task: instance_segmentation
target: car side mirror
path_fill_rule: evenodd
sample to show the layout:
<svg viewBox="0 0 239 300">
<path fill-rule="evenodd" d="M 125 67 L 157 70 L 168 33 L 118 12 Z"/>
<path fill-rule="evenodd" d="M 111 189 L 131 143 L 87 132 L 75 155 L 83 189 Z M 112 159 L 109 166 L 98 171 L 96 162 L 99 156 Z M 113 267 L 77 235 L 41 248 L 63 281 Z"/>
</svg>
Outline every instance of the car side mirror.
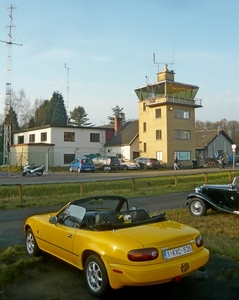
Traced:
<svg viewBox="0 0 239 300">
<path fill-rule="evenodd" d="M 59 219 L 55 216 L 52 216 L 51 218 L 50 216 L 49 223 L 54 224 L 56 224 L 58 220 Z"/>
</svg>

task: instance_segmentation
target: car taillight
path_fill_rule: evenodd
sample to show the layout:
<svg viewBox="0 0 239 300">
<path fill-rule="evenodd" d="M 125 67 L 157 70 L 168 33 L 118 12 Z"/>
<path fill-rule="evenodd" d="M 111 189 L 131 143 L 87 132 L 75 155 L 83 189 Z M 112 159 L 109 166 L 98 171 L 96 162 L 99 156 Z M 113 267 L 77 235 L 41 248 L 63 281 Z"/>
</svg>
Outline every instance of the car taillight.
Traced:
<svg viewBox="0 0 239 300">
<path fill-rule="evenodd" d="M 200 247 L 204 245 L 204 241 L 202 236 L 200 234 L 197 238 L 196 236 L 196 243 L 197 247 Z"/>
<path fill-rule="evenodd" d="M 157 258 L 159 254 L 157 249 L 155 248 L 150 248 L 146 249 L 141 249 L 131 250 L 128 254 L 128 259 L 131 261 L 146 261 L 153 260 Z"/>
</svg>

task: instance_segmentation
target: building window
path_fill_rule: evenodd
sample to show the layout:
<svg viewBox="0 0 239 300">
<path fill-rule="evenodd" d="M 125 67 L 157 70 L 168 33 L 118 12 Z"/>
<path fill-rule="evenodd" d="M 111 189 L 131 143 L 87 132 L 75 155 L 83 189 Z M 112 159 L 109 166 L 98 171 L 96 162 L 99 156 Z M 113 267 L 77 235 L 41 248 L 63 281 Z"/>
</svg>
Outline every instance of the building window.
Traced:
<svg viewBox="0 0 239 300">
<path fill-rule="evenodd" d="M 178 158 L 180 161 L 190 161 L 191 159 L 191 152 L 189 151 L 176 151 L 175 154 Z"/>
<path fill-rule="evenodd" d="M 70 164 L 75 158 L 75 154 L 64 154 L 64 164 Z"/>
<path fill-rule="evenodd" d="M 64 141 L 68 141 L 73 142 L 75 141 L 75 132 L 64 132 Z"/>
<path fill-rule="evenodd" d="M 145 143 L 143 143 L 143 151 L 146 152 L 147 152 L 147 144 Z"/>
<path fill-rule="evenodd" d="M 174 138 L 180 140 L 190 140 L 190 131 L 188 130 L 174 130 Z"/>
<path fill-rule="evenodd" d="M 23 144 L 24 142 L 24 136 L 18 136 L 18 144 Z"/>
<path fill-rule="evenodd" d="M 30 143 L 34 143 L 35 141 L 35 134 L 30 134 L 29 137 L 29 141 Z"/>
<path fill-rule="evenodd" d="M 47 141 L 47 132 L 43 132 L 42 134 L 41 132 L 41 142 L 46 141 Z"/>
<path fill-rule="evenodd" d="M 146 132 L 146 122 L 143 122 L 143 132 Z"/>
<path fill-rule="evenodd" d="M 175 118 L 188 119 L 190 118 L 190 111 L 185 109 L 174 109 L 174 116 Z"/>
<path fill-rule="evenodd" d="M 160 130 L 156 130 L 156 140 L 161 140 L 162 138 L 162 131 Z"/>
<path fill-rule="evenodd" d="M 143 102 L 143 111 L 146 111 L 146 102 Z"/>
<path fill-rule="evenodd" d="M 155 109 L 155 118 L 161 118 L 161 108 L 157 109 Z"/>
<path fill-rule="evenodd" d="M 98 133 L 90 133 L 90 142 L 100 142 L 100 134 Z"/>
</svg>

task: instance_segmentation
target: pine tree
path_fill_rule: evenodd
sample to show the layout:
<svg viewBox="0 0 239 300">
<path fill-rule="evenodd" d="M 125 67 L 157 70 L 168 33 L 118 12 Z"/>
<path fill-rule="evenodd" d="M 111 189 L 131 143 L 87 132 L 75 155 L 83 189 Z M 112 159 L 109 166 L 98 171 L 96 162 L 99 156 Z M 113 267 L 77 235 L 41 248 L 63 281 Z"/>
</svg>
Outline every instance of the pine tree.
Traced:
<svg viewBox="0 0 239 300">
<path fill-rule="evenodd" d="M 81 106 L 75 107 L 73 111 L 70 112 L 70 114 L 69 125 L 78 126 L 86 126 L 84 127 L 95 126 L 91 124 L 93 123 L 87 122 L 90 120 L 87 117 L 87 113 L 85 111 L 84 107 Z"/>
<path fill-rule="evenodd" d="M 54 92 L 51 99 L 49 103 L 49 107 L 48 116 L 52 117 L 51 118 L 50 124 L 53 126 L 66 126 L 67 124 L 67 116 L 66 109 L 64 103 L 64 101 L 62 95 L 58 92 Z"/>
<path fill-rule="evenodd" d="M 121 118 L 124 123 L 125 121 L 125 113 L 123 111 L 123 106 L 121 109 L 117 104 L 116 107 L 112 108 L 113 114 L 113 116 L 108 116 L 109 121 L 110 119 L 110 124 L 113 124 L 114 123 L 114 119 L 117 118 Z"/>
</svg>

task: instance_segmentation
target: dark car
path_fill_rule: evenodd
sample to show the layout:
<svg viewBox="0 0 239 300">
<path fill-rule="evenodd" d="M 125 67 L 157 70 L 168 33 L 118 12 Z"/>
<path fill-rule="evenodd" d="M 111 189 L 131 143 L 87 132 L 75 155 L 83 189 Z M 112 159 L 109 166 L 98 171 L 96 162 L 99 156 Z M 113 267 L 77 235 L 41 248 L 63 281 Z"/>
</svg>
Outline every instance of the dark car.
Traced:
<svg viewBox="0 0 239 300">
<path fill-rule="evenodd" d="M 159 169 L 161 167 L 160 163 L 157 159 L 153 158 L 141 157 L 137 157 L 139 158 L 135 158 L 134 161 L 138 163 L 140 166 L 140 168 L 145 170 L 150 169 Z"/>
<path fill-rule="evenodd" d="M 188 205 L 189 212 L 194 216 L 202 216 L 206 215 L 207 210 L 211 209 L 214 210 L 219 210 L 239 215 L 239 176 L 234 177 L 232 184 L 205 184 L 202 186 L 195 188 L 195 192 L 190 193 L 187 197 L 186 205 Z"/>
</svg>

